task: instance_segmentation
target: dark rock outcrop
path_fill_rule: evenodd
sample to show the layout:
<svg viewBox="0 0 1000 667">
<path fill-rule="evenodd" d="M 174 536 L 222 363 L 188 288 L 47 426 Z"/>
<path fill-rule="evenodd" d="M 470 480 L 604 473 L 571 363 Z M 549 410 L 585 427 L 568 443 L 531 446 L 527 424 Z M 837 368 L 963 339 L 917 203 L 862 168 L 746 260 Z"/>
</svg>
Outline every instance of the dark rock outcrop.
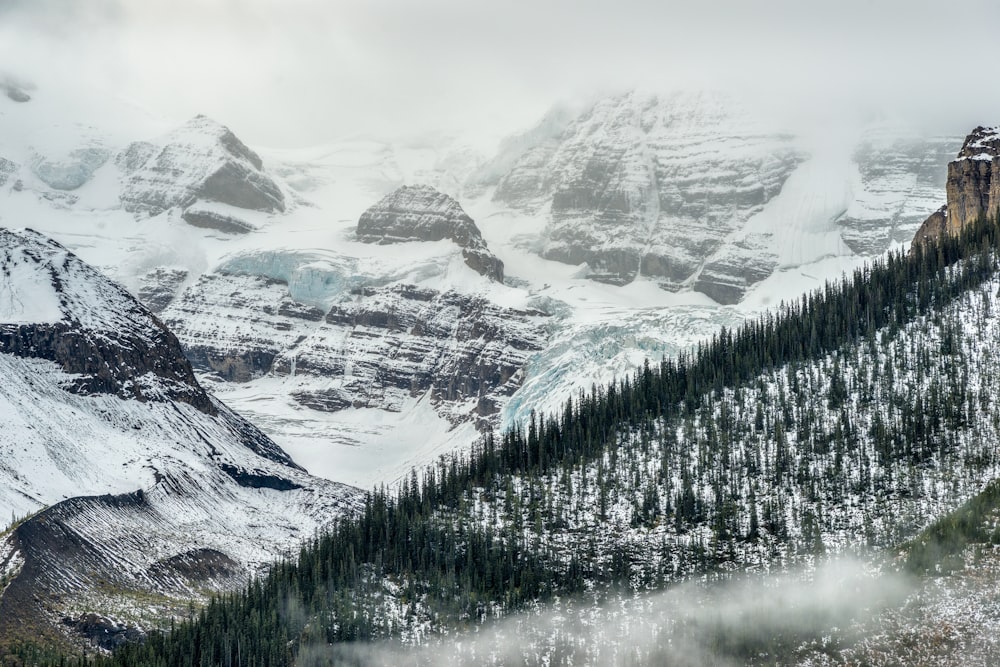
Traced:
<svg viewBox="0 0 1000 667">
<path fill-rule="evenodd" d="M 979 126 L 968 136 L 956 160 L 949 164 L 947 186 L 948 218 L 947 231 L 954 234 L 979 217 L 994 216 L 1000 209 L 1000 127 L 985 127 Z"/>
<path fill-rule="evenodd" d="M 967 137 L 955 160 L 948 164 L 946 188 L 947 203 L 928 218 L 918 230 L 911 244 L 916 246 L 937 238 L 942 234 L 956 235 L 966 226 L 979 218 L 996 216 L 1000 211 L 1000 126 L 992 127 L 979 126 Z"/>
<path fill-rule="evenodd" d="M 73 392 L 87 394 L 104 393 L 142 400 L 161 400 L 165 398 L 190 404 L 204 412 L 214 414 L 215 406 L 198 386 L 190 367 L 174 337 L 165 328 L 151 337 L 130 335 L 124 332 L 96 335 L 71 321 L 52 324 L 16 325 L 0 325 L 0 352 L 27 358 L 38 358 L 57 362 L 66 373 L 80 376 L 71 380 L 66 388 Z M 164 381 L 169 390 L 165 395 L 160 393 L 160 385 L 148 392 L 144 377 L 149 372 Z"/>
<path fill-rule="evenodd" d="M 281 188 L 264 172 L 262 160 L 226 127 L 204 116 L 197 116 L 167 137 L 161 146 L 146 142 L 133 143 L 117 156 L 116 162 L 127 174 L 121 195 L 122 204 L 126 210 L 154 215 L 173 207 L 185 208 L 200 200 L 218 202 L 241 208 L 267 212 L 285 211 L 285 203 Z"/>
<path fill-rule="evenodd" d="M 143 633 L 136 628 L 112 620 L 94 613 L 88 613 L 75 618 L 67 617 L 63 618 L 63 624 L 74 633 L 86 639 L 91 646 L 98 647 L 106 651 L 112 651 L 129 642 L 137 642 L 143 638 Z"/>
<path fill-rule="evenodd" d="M 232 234 L 245 234 L 255 229 L 251 224 L 235 216 L 207 207 L 203 207 L 196 204 L 183 211 L 182 219 L 192 226 L 210 229 Z"/>
<path fill-rule="evenodd" d="M 455 199 L 429 186 L 418 185 L 414 186 L 402 186 L 365 211 L 359 219 L 357 230 L 358 239 L 364 242 L 384 244 L 415 241 L 430 241 L 451 240 L 463 249 L 463 256 L 467 265 L 479 273 L 499 282 L 503 282 L 503 263 L 489 251 L 480 231 L 472 219 Z"/>
<path fill-rule="evenodd" d="M 249 488 L 266 488 L 281 491 L 286 491 L 303 488 L 299 484 L 280 476 L 257 470 L 250 470 L 229 464 L 223 464 L 220 469 L 241 486 Z"/>
</svg>

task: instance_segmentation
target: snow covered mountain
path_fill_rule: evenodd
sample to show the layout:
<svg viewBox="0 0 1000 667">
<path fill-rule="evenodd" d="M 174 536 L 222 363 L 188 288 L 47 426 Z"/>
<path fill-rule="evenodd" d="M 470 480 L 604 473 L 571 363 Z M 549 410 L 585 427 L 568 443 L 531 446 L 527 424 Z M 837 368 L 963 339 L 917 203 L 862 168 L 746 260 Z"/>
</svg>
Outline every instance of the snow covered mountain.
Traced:
<svg viewBox="0 0 1000 667">
<path fill-rule="evenodd" d="M 3 232 L 4 272 L 0 286 L 0 413 L 12 416 L 0 440 L 0 516 L 36 514 L 4 535 L 0 548 L 0 624 L 55 622 L 117 642 L 133 626 L 147 627 L 208 592 L 229 588 L 355 503 L 356 490 L 326 480 L 365 486 L 396 480 L 411 468 L 536 411 L 558 411 L 577 392 L 689 347 L 905 241 L 945 197 L 944 167 L 961 139 L 929 137 L 886 122 L 867 126 L 849 141 L 818 141 L 763 122 L 729 97 L 714 94 L 630 95 L 603 98 L 579 113 L 560 106 L 489 159 L 456 141 L 395 142 L 356 138 L 301 150 L 252 150 L 225 126 L 200 116 L 177 127 L 105 99 L 103 109 L 67 108 L 41 87 L 0 98 L 0 225 L 37 227 L 62 245 L 30 232 Z M 145 307 L 100 274 L 122 283 Z"/>
<path fill-rule="evenodd" d="M 495 184 L 494 201 L 545 221 L 536 249 L 543 257 L 575 265 L 586 263 L 587 278 L 621 285 L 643 277 L 669 290 L 694 289 L 725 305 L 739 302 L 752 287 L 777 271 L 851 253 L 871 256 L 910 238 L 943 186 L 942 172 L 955 139 L 912 136 L 892 125 L 869 126 L 849 143 L 811 142 L 765 121 L 734 98 L 720 93 L 677 93 L 669 95 L 630 94 L 602 98 L 575 117 L 553 113 L 520 141 L 509 142 L 504 152 L 478 174 L 481 183 Z"/>
<path fill-rule="evenodd" d="M 26 219 L 126 286 L 175 330 L 201 381 L 317 475 L 364 486 L 390 480 L 454 447 L 466 447 L 483 429 L 526 417 L 530 409 L 557 409 L 576 392 L 696 343 L 723 326 L 732 327 L 760 309 L 796 296 L 895 244 L 904 242 L 944 197 L 943 169 L 958 139 L 932 138 L 888 122 L 868 126 L 847 141 L 816 141 L 776 126 L 729 96 L 714 93 L 634 94 L 602 98 L 582 111 L 559 105 L 526 133 L 510 138 L 490 157 L 448 136 L 396 142 L 358 136 L 304 150 L 250 149 L 227 128 L 200 116 L 177 128 L 108 100 L 101 114 L 82 104 L 71 123 L 43 85 L 25 103 L 0 98 L 0 202 L 0 225 Z M 483 246 L 471 251 L 457 235 L 406 231 L 406 243 L 382 243 L 399 230 L 365 233 L 366 225 L 393 207 L 427 211 L 438 198 L 473 222 Z M 61 191 L 36 175 L 36 160 L 76 166 L 77 188 Z"/>
<path fill-rule="evenodd" d="M 250 231 L 245 227 L 231 222 L 212 208 L 205 208 L 205 201 L 236 208 L 272 212 L 285 210 L 284 195 L 274 181 L 263 173 L 261 159 L 247 147 L 226 127 L 204 116 L 197 116 L 164 138 L 161 145 L 144 141 L 133 142 L 115 158 L 126 177 L 120 196 L 124 209 L 133 212 L 142 212 L 154 215 L 175 207 L 185 209 L 181 216 L 190 224 L 217 228 L 223 231 Z"/>
<path fill-rule="evenodd" d="M 125 627 L 149 627 L 211 592 L 231 589 L 356 504 L 358 490 L 309 475 L 263 433 L 201 388 L 176 339 L 165 326 L 131 295 L 57 243 L 33 231 L 0 229 L 0 409 L 5 427 L 0 432 L 0 515 L 19 519 L 0 538 L 0 638 L 14 628 L 20 636 L 59 624 L 100 636 L 121 634 Z M 94 610 L 100 611 L 104 620 L 91 618 Z"/>
<path fill-rule="evenodd" d="M 547 208 L 550 216 L 542 256 L 572 264 L 588 263 L 591 278 L 621 285 L 642 274 L 675 289 L 693 277 L 698 267 L 719 250 L 722 242 L 774 197 L 803 157 L 796 149 L 791 136 L 770 133 L 748 124 L 721 98 L 707 95 L 681 96 L 664 100 L 633 94 L 600 100 L 572 122 L 562 134 L 528 151 L 497 184 L 494 198 L 516 207 Z M 722 295 L 720 280 L 711 277 L 711 265 L 697 284 L 699 289 L 730 303 L 735 299 Z"/>
</svg>

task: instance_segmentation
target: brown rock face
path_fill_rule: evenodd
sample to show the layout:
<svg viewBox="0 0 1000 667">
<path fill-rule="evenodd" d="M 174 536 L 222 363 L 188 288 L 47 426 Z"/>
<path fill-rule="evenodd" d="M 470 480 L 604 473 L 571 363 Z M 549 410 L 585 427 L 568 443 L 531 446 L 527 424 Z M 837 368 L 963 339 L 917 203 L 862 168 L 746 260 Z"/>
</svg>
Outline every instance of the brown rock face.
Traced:
<svg viewBox="0 0 1000 667">
<path fill-rule="evenodd" d="M 956 159 L 949 164 L 946 188 L 947 204 L 929 217 L 914 236 L 913 245 L 917 245 L 938 237 L 942 233 L 957 234 L 967 225 L 981 217 L 991 217 L 1000 213 L 1000 126 L 990 127 L 981 126 L 974 129 L 966 139 Z"/>
<path fill-rule="evenodd" d="M 948 215 L 948 206 L 944 205 L 928 217 L 915 234 L 912 243 L 913 246 L 920 244 L 934 241 L 947 231 Z"/>
<path fill-rule="evenodd" d="M 990 216 L 1000 211 L 1000 127 L 985 128 L 977 127 L 967 139 L 956 160 L 949 164 L 947 190 L 949 213 L 948 231 L 954 234 L 965 225 L 983 215 Z"/>
</svg>

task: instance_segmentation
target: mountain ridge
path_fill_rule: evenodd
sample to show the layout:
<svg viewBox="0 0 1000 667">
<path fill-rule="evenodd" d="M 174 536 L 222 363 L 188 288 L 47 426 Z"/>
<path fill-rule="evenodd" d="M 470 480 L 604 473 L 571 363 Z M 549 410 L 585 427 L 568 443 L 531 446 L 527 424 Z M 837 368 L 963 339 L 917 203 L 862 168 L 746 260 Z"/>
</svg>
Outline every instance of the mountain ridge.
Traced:
<svg viewBox="0 0 1000 667">
<path fill-rule="evenodd" d="M 108 627 L 85 620 L 97 609 L 130 636 L 159 626 L 171 615 L 211 593 L 232 590 L 341 513 L 354 511 L 361 491 L 310 476 L 266 435 L 202 389 L 173 334 L 132 296 L 58 244 L 35 232 L 0 229 L 0 272 L 4 277 L 4 306 L 0 320 L 0 410 L 5 416 L 5 428 L 0 435 L 0 511 L 22 518 L 0 537 L 0 567 L 4 584 L 0 602 L 0 642 L 39 633 L 73 645 L 85 639 L 76 632 L 104 632 Z"/>
</svg>

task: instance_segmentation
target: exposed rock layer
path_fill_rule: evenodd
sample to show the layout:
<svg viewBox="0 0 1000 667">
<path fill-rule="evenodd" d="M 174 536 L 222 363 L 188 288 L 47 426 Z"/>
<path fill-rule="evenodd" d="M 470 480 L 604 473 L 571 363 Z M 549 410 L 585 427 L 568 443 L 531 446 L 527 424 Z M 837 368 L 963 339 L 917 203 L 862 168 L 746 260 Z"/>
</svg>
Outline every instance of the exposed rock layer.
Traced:
<svg viewBox="0 0 1000 667">
<path fill-rule="evenodd" d="M 602 99 L 567 125 L 566 129 L 524 152 L 497 184 L 494 198 L 516 208 L 551 211 L 542 256 L 571 264 L 587 263 L 591 279 L 622 285 L 644 274 L 672 291 L 688 284 L 729 302 L 740 295 L 730 295 L 733 282 L 727 277 L 725 288 L 715 289 L 714 272 L 700 272 L 702 265 L 721 249 L 727 237 L 779 192 L 784 181 L 803 158 L 787 136 L 737 124 L 728 99 L 712 94 L 675 95 L 663 98 L 633 94 Z M 754 282 L 756 276 L 740 276 Z M 720 271 L 731 274 L 731 267 Z"/>
<path fill-rule="evenodd" d="M 319 391 L 303 391 L 295 399 L 319 408 L 370 407 L 398 410 L 407 397 L 416 397 L 430 390 L 432 400 L 445 415 L 469 400 L 476 402 L 474 416 L 489 417 L 499 409 L 499 405 L 519 387 L 528 358 L 543 347 L 544 337 L 532 320 L 542 313 L 502 308 L 480 297 L 401 285 L 388 288 L 366 288 L 359 291 L 357 300 L 333 306 L 318 329 L 292 351 L 285 352 L 276 359 L 273 372 L 280 374 L 291 372 L 294 358 L 294 373 L 341 379 L 340 386 Z"/>
<path fill-rule="evenodd" d="M 323 310 L 293 301 L 282 282 L 255 276 L 208 274 L 187 290 L 163 313 L 195 366 L 229 380 L 246 381 L 266 374 L 293 377 L 299 387 L 292 396 L 297 403 L 321 411 L 337 411 L 355 406 L 400 411 L 407 400 L 429 392 L 438 411 L 454 422 L 495 415 L 506 397 L 519 388 L 528 359 L 545 346 L 546 336 L 538 320 L 543 317 L 541 312 L 503 308 L 481 297 L 404 285 L 357 289 L 350 299 Z M 215 313 L 211 319 L 198 316 L 207 311 Z"/>
</svg>

